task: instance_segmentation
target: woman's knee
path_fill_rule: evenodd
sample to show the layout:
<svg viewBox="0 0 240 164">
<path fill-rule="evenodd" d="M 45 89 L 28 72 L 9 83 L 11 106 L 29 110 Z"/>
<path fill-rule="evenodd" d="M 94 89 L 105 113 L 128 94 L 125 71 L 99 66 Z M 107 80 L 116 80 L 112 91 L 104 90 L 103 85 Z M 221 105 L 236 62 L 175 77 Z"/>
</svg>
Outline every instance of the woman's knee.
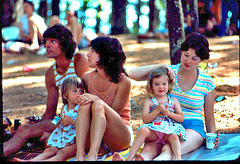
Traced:
<svg viewBox="0 0 240 164">
<path fill-rule="evenodd" d="M 150 129 L 146 127 L 142 127 L 138 132 L 138 135 L 142 135 L 143 137 L 143 135 L 147 136 L 148 133 L 149 135 Z"/>
<path fill-rule="evenodd" d="M 89 115 L 90 113 L 91 105 L 89 104 L 85 105 L 83 105 L 79 106 L 78 113 L 79 114 L 85 115 Z"/>
<path fill-rule="evenodd" d="M 102 100 L 98 99 L 100 100 L 95 100 L 92 104 L 92 106 L 91 111 L 92 109 L 92 114 L 99 114 L 103 112 L 105 112 L 105 104 Z"/>
</svg>

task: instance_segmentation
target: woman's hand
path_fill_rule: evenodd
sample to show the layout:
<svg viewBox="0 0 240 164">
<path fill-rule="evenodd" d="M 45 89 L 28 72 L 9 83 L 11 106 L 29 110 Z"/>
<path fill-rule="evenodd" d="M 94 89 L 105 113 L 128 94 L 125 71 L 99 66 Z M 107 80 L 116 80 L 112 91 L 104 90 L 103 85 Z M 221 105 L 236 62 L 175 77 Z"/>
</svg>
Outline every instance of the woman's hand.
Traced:
<svg viewBox="0 0 240 164">
<path fill-rule="evenodd" d="M 168 75 L 171 81 L 173 81 L 175 84 L 175 77 L 174 72 L 167 64 L 166 68 L 168 69 Z"/>
<path fill-rule="evenodd" d="M 95 95 L 87 93 L 85 93 L 83 94 L 78 96 L 77 103 L 79 106 L 89 104 L 87 103 L 91 103 L 98 99 L 99 99 L 99 97 Z"/>
<path fill-rule="evenodd" d="M 215 139 L 215 143 L 213 144 L 215 144 L 214 148 L 216 148 L 218 146 L 220 138 L 219 139 L 219 134 L 217 132 L 217 138 Z"/>
<path fill-rule="evenodd" d="M 214 148 L 216 148 L 218 146 L 220 138 L 219 137 L 219 133 L 217 133 L 217 138 L 215 139 L 215 143 L 213 144 L 215 144 Z M 206 136 L 204 139 L 206 140 Z"/>
</svg>

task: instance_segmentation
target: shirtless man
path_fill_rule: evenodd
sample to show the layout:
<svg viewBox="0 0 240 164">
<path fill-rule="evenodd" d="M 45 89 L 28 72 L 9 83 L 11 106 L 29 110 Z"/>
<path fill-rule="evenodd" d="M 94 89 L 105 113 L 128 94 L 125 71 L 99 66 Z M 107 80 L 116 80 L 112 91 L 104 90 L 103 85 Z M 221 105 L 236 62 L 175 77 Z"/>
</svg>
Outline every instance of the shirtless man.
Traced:
<svg viewBox="0 0 240 164">
<path fill-rule="evenodd" d="M 3 148 L 4 156 L 7 156 L 19 150 L 24 144 L 28 138 L 35 137 L 39 137 L 45 132 L 51 133 L 56 127 L 52 122 L 51 124 L 52 119 L 56 114 L 57 107 L 59 95 L 59 90 L 64 79 L 69 78 L 67 77 L 77 76 L 81 78 L 84 72 L 89 71 L 88 63 L 86 55 L 81 53 L 75 53 L 76 43 L 74 42 L 72 33 L 66 28 L 60 24 L 56 24 L 45 31 L 43 35 L 44 40 L 44 44 L 46 48 L 47 53 L 47 57 L 55 59 L 55 61 L 53 65 L 49 67 L 45 75 L 45 83 L 47 90 L 48 95 L 47 98 L 46 110 L 44 113 L 40 122 L 33 124 L 24 124 L 19 127 L 13 137 L 9 140 L 4 143 Z"/>
</svg>

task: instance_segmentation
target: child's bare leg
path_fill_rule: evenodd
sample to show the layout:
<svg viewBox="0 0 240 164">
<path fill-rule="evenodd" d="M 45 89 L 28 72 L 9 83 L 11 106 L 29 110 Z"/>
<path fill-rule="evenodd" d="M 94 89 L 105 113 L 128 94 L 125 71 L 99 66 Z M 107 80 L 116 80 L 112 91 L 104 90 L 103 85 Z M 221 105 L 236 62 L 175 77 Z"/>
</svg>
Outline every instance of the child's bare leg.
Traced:
<svg viewBox="0 0 240 164">
<path fill-rule="evenodd" d="M 140 129 L 137 134 L 135 138 L 131 149 L 130 150 L 129 155 L 127 159 L 128 160 L 133 160 L 134 157 L 146 139 L 149 141 L 153 141 L 157 140 L 157 136 L 155 132 L 146 127 L 144 127 Z"/>
<path fill-rule="evenodd" d="M 166 135 L 165 134 L 164 139 L 170 143 L 171 147 L 172 150 L 175 157 L 175 160 L 181 160 L 181 155 L 180 142 L 179 138 L 177 134 L 169 134 L 171 135 Z"/>
<path fill-rule="evenodd" d="M 60 150 L 58 148 L 54 147 L 48 147 L 50 148 L 46 148 L 43 152 L 44 153 L 42 153 L 30 160 L 27 161 L 42 161 L 47 159 L 55 155 L 56 155 L 56 153 Z"/>
<path fill-rule="evenodd" d="M 141 155 L 144 159 L 145 160 L 152 160 L 157 156 L 158 156 L 161 151 L 162 147 L 162 144 L 158 144 L 154 142 L 146 142 L 144 145 L 144 146 L 141 151 Z"/>
<path fill-rule="evenodd" d="M 65 161 L 67 159 L 72 157 L 76 155 L 76 152 L 77 148 L 75 142 L 74 144 L 67 146 L 66 146 L 60 150 L 58 151 L 56 155 L 46 160 L 47 161 Z"/>
</svg>

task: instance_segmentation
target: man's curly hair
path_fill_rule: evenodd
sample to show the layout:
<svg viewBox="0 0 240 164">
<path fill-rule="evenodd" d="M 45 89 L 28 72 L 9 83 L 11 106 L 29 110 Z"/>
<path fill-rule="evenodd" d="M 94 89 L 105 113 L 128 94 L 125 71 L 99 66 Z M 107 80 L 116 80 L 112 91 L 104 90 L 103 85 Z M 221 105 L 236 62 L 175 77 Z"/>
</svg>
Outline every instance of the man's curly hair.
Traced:
<svg viewBox="0 0 240 164">
<path fill-rule="evenodd" d="M 48 28 L 43 34 L 44 41 L 44 45 L 47 38 L 57 39 L 59 41 L 61 49 L 65 54 L 65 56 L 67 59 L 71 59 L 73 57 L 73 53 L 74 53 L 76 48 L 76 44 L 74 40 L 73 41 L 73 36 L 70 30 L 63 26 L 64 25 L 59 24 L 55 24 L 54 26 Z"/>
<path fill-rule="evenodd" d="M 108 37 L 98 37 L 91 41 L 91 47 L 99 54 L 99 58 L 100 58 L 97 64 L 100 68 L 103 68 L 106 73 L 111 79 L 112 82 L 117 83 L 119 82 L 121 74 L 123 73 L 127 75 L 127 74 L 123 66 L 126 60 L 126 57 L 124 52 L 123 51 L 122 46 L 118 40 L 119 39 Z"/>
</svg>

